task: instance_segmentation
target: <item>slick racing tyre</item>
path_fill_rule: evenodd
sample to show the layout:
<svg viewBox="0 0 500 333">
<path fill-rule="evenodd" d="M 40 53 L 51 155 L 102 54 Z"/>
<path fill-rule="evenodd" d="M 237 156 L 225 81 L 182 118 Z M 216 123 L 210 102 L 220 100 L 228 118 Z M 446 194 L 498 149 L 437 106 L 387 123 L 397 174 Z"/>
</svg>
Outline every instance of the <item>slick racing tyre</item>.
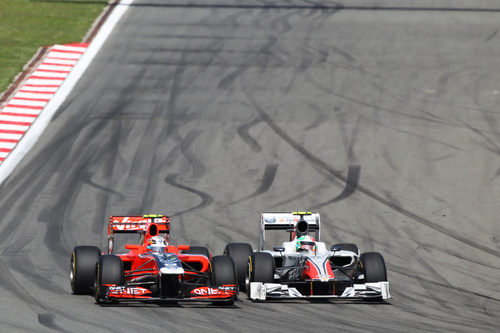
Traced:
<svg viewBox="0 0 500 333">
<path fill-rule="evenodd" d="M 189 250 L 184 250 L 180 252 L 183 254 L 190 254 L 203 255 L 210 259 L 211 258 L 210 253 L 210 252 L 207 247 L 199 246 L 190 246 Z"/>
<path fill-rule="evenodd" d="M 215 287 L 228 284 L 237 284 L 236 276 L 236 272 L 234 262 L 231 257 L 225 256 L 215 256 L 212 257 L 210 266 L 211 270 L 211 284 Z"/>
<path fill-rule="evenodd" d="M 362 269 L 364 276 L 365 282 L 382 282 L 387 281 L 387 273 L 384 258 L 380 253 L 376 252 L 370 252 L 361 254 L 360 259 L 362 265 Z"/>
<path fill-rule="evenodd" d="M 74 294 L 84 295 L 91 295 L 96 275 L 96 268 L 100 254 L 100 250 L 94 246 L 78 246 L 73 249 L 71 260 L 71 266 L 70 277 L 71 287 Z"/>
<path fill-rule="evenodd" d="M 122 287 L 125 283 L 123 263 L 119 256 L 113 255 L 104 255 L 99 258 L 99 261 L 97 267 L 97 273 L 95 291 L 95 299 L 98 304 L 103 303 L 106 295 L 106 288 L 102 286 L 105 284 L 114 284 Z"/>
<path fill-rule="evenodd" d="M 359 255 L 359 251 L 357 245 L 352 243 L 343 243 L 339 244 L 336 244 L 331 247 L 340 247 L 341 250 L 354 252 L 355 253 L 358 255 Z"/>
<path fill-rule="evenodd" d="M 249 258 L 252 254 L 253 250 L 250 244 L 246 243 L 228 243 L 225 248 L 224 255 L 229 256 L 232 258 L 235 264 L 238 284 L 239 286 L 239 290 L 244 291 L 246 290 L 246 286 L 245 282 L 248 265 Z"/>
<path fill-rule="evenodd" d="M 274 259 L 270 253 L 262 252 L 254 252 L 250 257 L 248 266 L 247 279 L 247 292 L 249 289 L 249 283 L 252 282 L 273 283 L 274 279 L 274 273 L 275 269 L 274 264 Z"/>
<path fill-rule="evenodd" d="M 211 258 L 210 269 L 210 278 L 212 286 L 217 287 L 224 285 L 237 285 L 236 275 L 236 271 L 233 259 L 228 256 L 215 256 Z M 216 305 L 223 305 L 225 306 L 234 304 L 234 299 L 229 299 L 231 300 L 215 301 L 211 302 Z"/>
</svg>

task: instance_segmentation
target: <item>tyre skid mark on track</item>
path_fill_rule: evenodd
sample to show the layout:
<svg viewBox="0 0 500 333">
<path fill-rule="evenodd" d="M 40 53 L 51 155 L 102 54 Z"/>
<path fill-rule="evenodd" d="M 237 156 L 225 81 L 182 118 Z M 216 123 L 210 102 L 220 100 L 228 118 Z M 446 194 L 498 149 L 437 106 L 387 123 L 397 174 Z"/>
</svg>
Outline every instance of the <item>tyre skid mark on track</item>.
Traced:
<svg viewBox="0 0 500 333">
<path fill-rule="evenodd" d="M 324 114 L 318 106 L 311 103 L 306 103 L 309 108 L 313 111 L 314 111 L 314 118 L 311 123 L 304 128 L 304 131 L 307 131 L 313 129 L 317 127 L 321 124 L 327 121 L 328 117 Z"/>
<path fill-rule="evenodd" d="M 361 165 L 350 165 L 348 168 L 347 178 L 345 183 L 345 187 L 343 191 L 338 195 L 332 199 L 314 206 L 316 208 L 320 208 L 331 204 L 347 198 L 354 194 L 358 187 L 361 170 Z"/>
<path fill-rule="evenodd" d="M 437 119 L 434 117 L 430 118 L 430 117 L 415 116 L 415 115 L 405 113 L 384 107 L 369 103 L 359 99 L 335 92 L 333 89 L 323 86 L 312 78 L 310 74 L 306 74 L 306 82 L 308 82 L 313 86 L 327 93 L 339 98 L 347 100 L 356 104 L 358 104 L 377 111 L 382 111 L 399 116 L 406 118 L 430 122 L 448 126 L 455 126 L 449 122 L 444 121 Z"/>
<path fill-rule="evenodd" d="M 262 147 L 260 145 L 249 133 L 250 128 L 251 128 L 262 121 L 259 119 L 255 119 L 237 128 L 237 132 L 238 134 L 244 142 L 248 144 L 250 148 L 253 152 L 258 153 L 262 151 Z"/>
<path fill-rule="evenodd" d="M 172 217 L 179 216 L 197 209 L 204 208 L 212 204 L 213 200 L 212 196 L 206 193 L 192 188 L 181 184 L 176 181 L 177 174 L 168 174 L 164 181 L 168 184 L 175 187 L 182 189 L 194 194 L 198 195 L 201 199 L 201 203 L 193 207 L 176 213 L 169 216 Z"/>
<path fill-rule="evenodd" d="M 457 233 L 422 217 L 388 200 L 367 188 L 361 185 L 357 186 L 358 191 L 380 203 L 417 222 L 458 241 L 496 257 L 500 257 L 500 251 L 488 247 L 473 241 L 464 236 Z M 300 145 L 281 129 L 260 106 L 252 95 L 246 90 L 244 90 L 254 108 L 255 111 L 270 128 L 286 142 L 298 152 L 306 158 L 308 162 L 326 172 L 327 175 L 338 179 L 346 184 L 348 180 L 342 173 L 333 169 L 323 161 L 317 157 Z"/>
<path fill-rule="evenodd" d="M 278 168 L 278 164 L 267 164 L 262 178 L 258 188 L 252 193 L 243 197 L 243 198 L 230 202 L 221 207 L 224 208 L 237 204 L 247 200 L 258 196 L 268 191 L 274 181 Z"/>
<path fill-rule="evenodd" d="M 41 320 L 40 324 L 49 328 L 54 329 L 60 331 L 67 332 L 63 328 L 53 323 L 54 314 L 48 312 L 49 308 L 42 304 L 36 297 L 32 296 L 30 292 L 23 287 L 11 273 L 9 268 L 1 258 L 0 260 L 0 278 L 1 284 L 5 290 L 13 294 L 16 298 L 21 300 L 28 308 L 40 318 L 40 314 L 44 318 L 51 318 L 50 322 Z"/>
<path fill-rule="evenodd" d="M 192 153 L 188 149 L 200 134 L 203 131 L 199 130 L 193 130 L 188 133 L 182 142 L 180 147 L 181 151 L 185 157 L 191 165 L 193 169 L 191 177 L 195 179 L 199 179 L 205 174 L 206 168 L 202 162 L 196 156 L 196 154 Z"/>
</svg>

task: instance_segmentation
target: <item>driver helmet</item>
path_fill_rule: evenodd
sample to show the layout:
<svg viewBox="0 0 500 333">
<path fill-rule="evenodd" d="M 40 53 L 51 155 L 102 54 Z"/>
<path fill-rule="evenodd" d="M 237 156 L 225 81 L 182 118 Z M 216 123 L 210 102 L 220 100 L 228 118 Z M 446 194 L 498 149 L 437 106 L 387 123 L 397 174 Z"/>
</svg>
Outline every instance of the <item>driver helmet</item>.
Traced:
<svg viewBox="0 0 500 333">
<path fill-rule="evenodd" d="M 160 236 L 154 236 L 150 238 L 147 244 L 147 249 L 148 251 L 157 252 L 165 252 L 165 249 L 167 246 L 165 239 Z"/>
<path fill-rule="evenodd" d="M 298 238 L 296 242 L 296 250 L 299 252 L 314 252 L 316 249 L 315 239 L 310 236 L 306 235 Z"/>
</svg>

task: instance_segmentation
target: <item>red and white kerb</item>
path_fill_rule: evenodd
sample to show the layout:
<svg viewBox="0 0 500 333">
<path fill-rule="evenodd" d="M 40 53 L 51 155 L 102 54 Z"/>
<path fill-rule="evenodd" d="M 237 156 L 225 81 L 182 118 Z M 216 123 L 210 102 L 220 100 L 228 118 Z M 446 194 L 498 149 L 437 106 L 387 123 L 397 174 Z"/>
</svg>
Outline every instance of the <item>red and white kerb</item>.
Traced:
<svg viewBox="0 0 500 333">
<path fill-rule="evenodd" d="M 78 43 L 73 44 L 59 45 L 53 46 L 32 74 L 27 78 L 16 93 L 7 103 L 4 108 L 0 110 L 0 163 L 3 162 L 28 130 L 61 85 L 88 47 L 88 44 Z"/>
</svg>

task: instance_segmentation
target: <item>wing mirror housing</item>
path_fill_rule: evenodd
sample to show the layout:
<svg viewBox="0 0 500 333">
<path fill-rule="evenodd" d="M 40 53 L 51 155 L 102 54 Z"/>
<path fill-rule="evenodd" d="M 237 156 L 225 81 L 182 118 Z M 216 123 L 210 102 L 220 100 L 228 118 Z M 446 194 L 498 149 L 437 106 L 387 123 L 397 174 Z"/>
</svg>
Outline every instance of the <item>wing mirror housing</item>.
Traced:
<svg viewBox="0 0 500 333">
<path fill-rule="evenodd" d="M 285 247 L 280 247 L 276 246 L 278 247 L 273 247 L 273 251 L 278 252 L 283 252 L 285 251 Z"/>
<path fill-rule="evenodd" d="M 330 250 L 334 252 L 342 250 L 342 247 L 339 245 L 334 245 L 332 246 L 331 246 Z"/>
</svg>

